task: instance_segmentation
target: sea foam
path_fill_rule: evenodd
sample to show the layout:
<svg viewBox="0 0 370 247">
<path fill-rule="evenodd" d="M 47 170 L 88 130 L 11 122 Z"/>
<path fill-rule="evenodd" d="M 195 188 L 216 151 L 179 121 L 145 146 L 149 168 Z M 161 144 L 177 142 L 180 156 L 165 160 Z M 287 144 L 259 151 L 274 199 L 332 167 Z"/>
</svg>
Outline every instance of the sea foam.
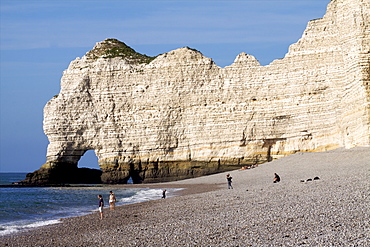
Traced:
<svg viewBox="0 0 370 247">
<path fill-rule="evenodd" d="M 40 227 L 48 225 L 61 223 L 61 221 L 59 220 L 48 220 L 46 221 L 42 221 L 31 223 L 19 223 L 14 225 L 10 224 L 11 225 L 2 225 L 0 228 L 0 236 L 2 236 L 19 232 L 29 230 L 33 228 Z"/>
</svg>

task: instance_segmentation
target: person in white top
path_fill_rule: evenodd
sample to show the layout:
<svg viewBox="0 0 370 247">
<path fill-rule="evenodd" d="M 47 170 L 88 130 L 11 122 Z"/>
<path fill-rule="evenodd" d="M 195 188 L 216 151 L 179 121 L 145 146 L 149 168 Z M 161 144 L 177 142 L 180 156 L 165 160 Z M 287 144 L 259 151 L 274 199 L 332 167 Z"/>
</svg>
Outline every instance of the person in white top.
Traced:
<svg viewBox="0 0 370 247">
<path fill-rule="evenodd" d="M 115 194 L 111 191 L 110 190 L 109 202 L 111 211 L 112 210 L 116 209 L 115 208 L 116 199 Z"/>
</svg>

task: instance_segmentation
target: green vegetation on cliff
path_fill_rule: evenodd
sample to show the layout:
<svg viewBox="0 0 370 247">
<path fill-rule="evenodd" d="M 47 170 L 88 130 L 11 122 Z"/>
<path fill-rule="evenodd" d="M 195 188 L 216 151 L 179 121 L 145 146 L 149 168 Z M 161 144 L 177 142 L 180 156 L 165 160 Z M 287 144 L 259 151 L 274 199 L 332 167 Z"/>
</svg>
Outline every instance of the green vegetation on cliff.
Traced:
<svg viewBox="0 0 370 247">
<path fill-rule="evenodd" d="M 126 59 L 129 63 L 134 64 L 149 63 L 156 57 L 152 57 L 138 53 L 133 49 L 122 42 L 116 39 L 106 39 L 95 46 L 93 50 L 89 51 L 86 55 L 89 59 L 107 58 L 111 58 L 120 57 Z"/>
</svg>

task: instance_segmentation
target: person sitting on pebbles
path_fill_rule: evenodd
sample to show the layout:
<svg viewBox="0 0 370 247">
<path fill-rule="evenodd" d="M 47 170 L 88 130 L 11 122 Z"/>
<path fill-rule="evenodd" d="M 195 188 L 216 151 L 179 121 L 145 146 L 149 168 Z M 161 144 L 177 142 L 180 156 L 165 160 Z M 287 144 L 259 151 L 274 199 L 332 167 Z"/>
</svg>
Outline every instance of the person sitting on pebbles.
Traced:
<svg viewBox="0 0 370 247">
<path fill-rule="evenodd" d="M 274 173 L 274 179 L 273 183 L 275 183 L 280 182 L 280 178 L 278 174 L 276 173 Z"/>
</svg>

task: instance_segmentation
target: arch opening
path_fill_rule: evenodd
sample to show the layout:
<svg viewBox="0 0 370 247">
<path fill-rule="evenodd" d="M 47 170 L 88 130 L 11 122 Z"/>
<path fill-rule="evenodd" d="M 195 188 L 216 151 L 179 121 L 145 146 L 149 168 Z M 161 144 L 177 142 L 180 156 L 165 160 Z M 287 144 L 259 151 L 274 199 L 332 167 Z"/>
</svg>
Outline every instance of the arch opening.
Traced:
<svg viewBox="0 0 370 247">
<path fill-rule="evenodd" d="M 77 165 L 78 165 L 78 169 L 77 176 L 78 183 L 93 184 L 100 184 L 102 183 L 101 179 L 102 171 L 99 166 L 97 157 L 95 154 L 94 150 L 87 150 L 80 158 Z"/>
<path fill-rule="evenodd" d="M 99 164 L 98 163 L 98 159 L 96 155 L 95 154 L 94 150 L 87 150 L 81 157 L 79 161 L 78 162 L 78 167 L 81 168 L 97 169 L 100 170 Z"/>
<path fill-rule="evenodd" d="M 131 176 L 130 176 L 128 180 L 127 179 L 127 184 L 133 184 L 133 180 Z"/>
</svg>

